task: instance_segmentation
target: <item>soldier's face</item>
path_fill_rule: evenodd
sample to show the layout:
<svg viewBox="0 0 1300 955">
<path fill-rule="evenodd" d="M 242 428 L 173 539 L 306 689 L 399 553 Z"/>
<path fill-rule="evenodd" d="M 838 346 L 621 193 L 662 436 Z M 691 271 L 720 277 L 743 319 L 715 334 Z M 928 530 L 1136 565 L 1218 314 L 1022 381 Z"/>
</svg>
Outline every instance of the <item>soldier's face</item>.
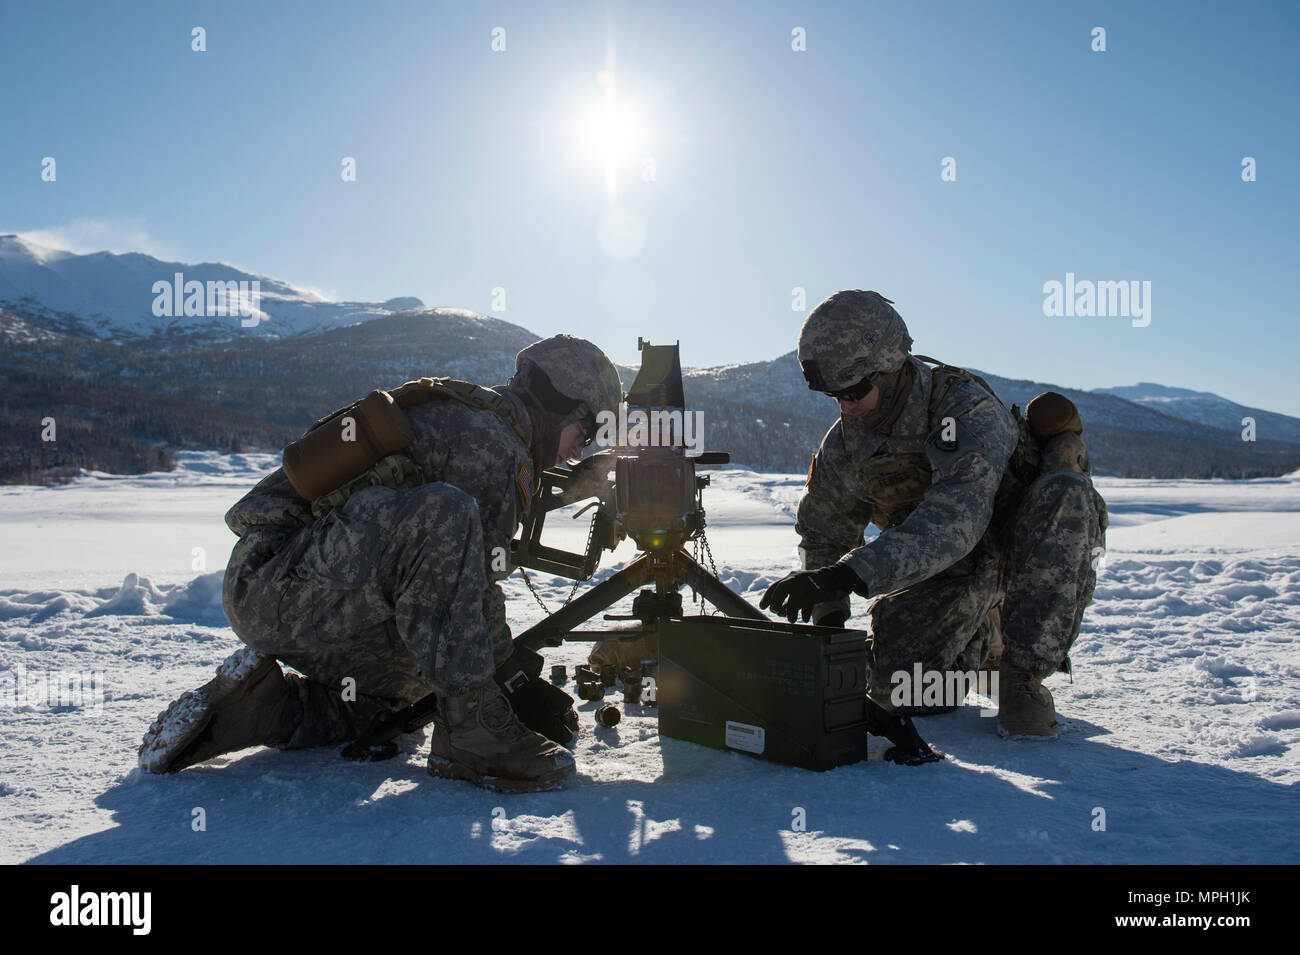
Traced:
<svg viewBox="0 0 1300 955">
<path fill-rule="evenodd" d="M 586 436 L 585 431 L 581 422 L 574 422 L 569 424 L 562 430 L 558 446 L 555 464 L 558 465 L 567 460 L 580 460 Z"/>
<path fill-rule="evenodd" d="M 881 396 L 881 391 L 879 387 L 873 385 L 869 392 L 857 401 L 849 401 L 843 398 L 837 399 L 840 410 L 843 415 L 855 418 L 862 418 L 877 409 Z"/>
</svg>

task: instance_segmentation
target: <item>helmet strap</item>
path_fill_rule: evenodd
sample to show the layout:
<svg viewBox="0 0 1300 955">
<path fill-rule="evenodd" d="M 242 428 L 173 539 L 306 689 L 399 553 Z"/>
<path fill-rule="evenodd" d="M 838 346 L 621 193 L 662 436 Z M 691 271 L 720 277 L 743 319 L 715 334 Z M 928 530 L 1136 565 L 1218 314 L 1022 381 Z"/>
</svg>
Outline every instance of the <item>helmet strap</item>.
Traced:
<svg viewBox="0 0 1300 955">
<path fill-rule="evenodd" d="M 534 475 L 538 481 L 543 471 L 554 466 L 562 429 L 556 417 L 525 397 L 525 406 L 530 416 L 533 439 L 529 449 L 533 460 Z"/>
</svg>

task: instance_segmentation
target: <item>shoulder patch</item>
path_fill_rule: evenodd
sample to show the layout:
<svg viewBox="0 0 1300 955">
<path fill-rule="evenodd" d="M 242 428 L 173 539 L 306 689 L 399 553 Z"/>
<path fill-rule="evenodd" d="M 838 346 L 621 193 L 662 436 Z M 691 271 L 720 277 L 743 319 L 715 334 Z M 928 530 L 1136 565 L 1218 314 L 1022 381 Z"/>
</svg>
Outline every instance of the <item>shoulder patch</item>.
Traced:
<svg viewBox="0 0 1300 955">
<path fill-rule="evenodd" d="M 816 461 L 816 454 L 814 453 L 811 459 L 805 483 L 805 487 L 808 487 L 811 483 L 814 468 Z"/>
<path fill-rule="evenodd" d="M 521 467 L 517 476 L 517 484 L 523 503 L 525 512 L 530 508 L 533 495 L 534 482 L 531 468 L 526 464 Z"/>
<path fill-rule="evenodd" d="M 931 439 L 933 446 L 942 452 L 949 453 L 956 451 L 959 445 L 958 420 L 955 415 L 949 414 L 940 419 Z"/>
<path fill-rule="evenodd" d="M 958 446 L 957 440 L 953 439 L 945 439 L 942 432 L 937 432 L 932 439 L 932 444 L 940 451 L 949 453 L 957 450 Z"/>
</svg>

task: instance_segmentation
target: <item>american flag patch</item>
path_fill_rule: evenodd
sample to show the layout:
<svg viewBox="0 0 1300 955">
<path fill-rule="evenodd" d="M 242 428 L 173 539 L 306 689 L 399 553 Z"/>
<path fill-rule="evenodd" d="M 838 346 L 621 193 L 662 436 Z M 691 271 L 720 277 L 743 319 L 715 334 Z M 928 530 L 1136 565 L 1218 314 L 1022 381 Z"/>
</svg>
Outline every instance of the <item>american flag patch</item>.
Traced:
<svg viewBox="0 0 1300 955">
<path fill-rule="evenodd" d="M 531 502 L 533 494 L 533 476 L 531 470 L 528 465 L 522 465 L 517 476 L 517 483 L 523 502 L 523 509 L 528 510 L 531 506 Z"/>
</svg>

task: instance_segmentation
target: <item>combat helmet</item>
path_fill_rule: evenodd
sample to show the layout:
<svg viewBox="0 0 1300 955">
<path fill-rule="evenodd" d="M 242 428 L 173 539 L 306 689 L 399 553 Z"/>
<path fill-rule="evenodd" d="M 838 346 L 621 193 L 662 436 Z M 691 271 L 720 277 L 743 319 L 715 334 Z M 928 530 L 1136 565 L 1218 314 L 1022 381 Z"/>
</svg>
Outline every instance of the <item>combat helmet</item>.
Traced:
<svg viewBox="0 0 1300 955">
<path fill-rule="evenodd" d="M 541 407 L 556 417 L 560 427 L 572 421 L 583 420 L 589 435 L 594 433 L 593 421 L 603 411 L 616 415 L 622 395 L 618 373 L 610 359 L 592 342 L 576 336 L 561 334 L 536 342 L 520 351 L 516 357 L 516 374 L 509 382 L 510 386 L 526 393 Z"/>
<path fill-rule="evenodd" d="M 813 310 L 803 324 L 798 341 L 798 360 L 810 389 L 830 393 L 844 391 L 864 381 L 879 385 L 900 369 L 907 359 L 912 342 L 905 323 L 892 306 L 892 301 L 873 291 L 845 290 L 833 293 Z"/>
</svg>

